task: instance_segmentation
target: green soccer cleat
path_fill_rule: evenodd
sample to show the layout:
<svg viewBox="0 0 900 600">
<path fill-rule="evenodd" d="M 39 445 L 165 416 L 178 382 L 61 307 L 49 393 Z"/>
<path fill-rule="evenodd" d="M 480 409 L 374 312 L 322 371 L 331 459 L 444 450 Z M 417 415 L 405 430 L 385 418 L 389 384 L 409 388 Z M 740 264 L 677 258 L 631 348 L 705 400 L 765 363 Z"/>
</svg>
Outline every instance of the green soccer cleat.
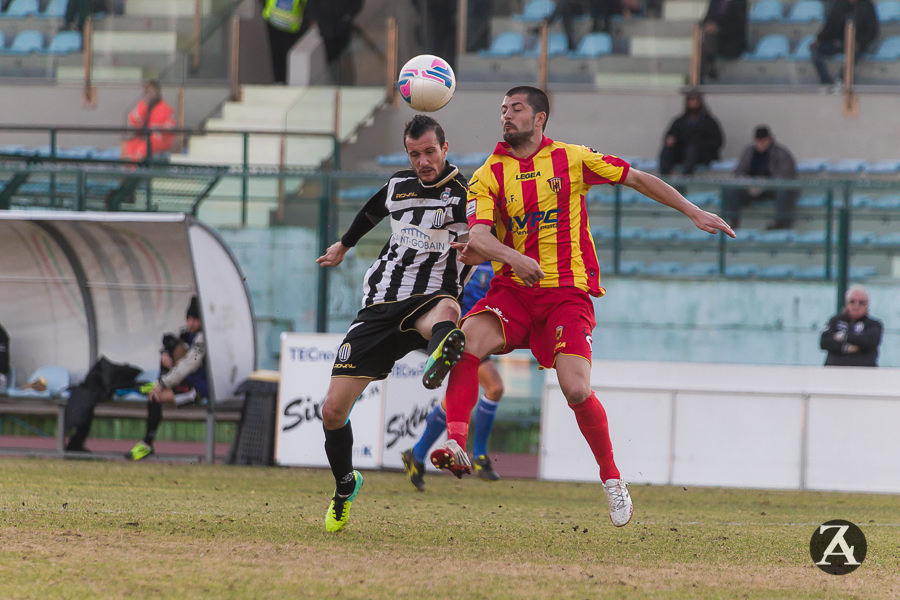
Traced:
<svg viewBox="0 0 900 600">
<path fill-rule="evenodd" d="M 423 377 L 423 385 L 428 389 L 435 389 L 439 387 L 452 368 L 461 359 L 465 346 L 465 335 L 460 329 L 456 328 L 449 332 L 426 361 Z"/>
<path fill-rule="evenodd" d="M 325 517 L 325 527 L 327 532 L 336 532 L 342 530 L 349 520 L 349 514 L 352 502 L 357 495 L 363 483 L 363 477 L 360 472 L 354 470 L 353 474 L 355 481 L 355 486 L 352 493 L 345 497 L 338 494 L 336 489 Z"/>
<path fill-rule="evenodd" d="M 401 457 L 407 477 L 411 483 L 419 492 L 425 492 L 424 475 L 425 465 L 414 458 L 412 447 L 401 453 Z"/>
<path fill-rule="evenodd" d="M 137 461 L 147 457 L 148 456 L 154 454 L 154 448 L 150 445 L 143 441 L 139 441 L 125 456 L 130 460 Z"/>
</svg>

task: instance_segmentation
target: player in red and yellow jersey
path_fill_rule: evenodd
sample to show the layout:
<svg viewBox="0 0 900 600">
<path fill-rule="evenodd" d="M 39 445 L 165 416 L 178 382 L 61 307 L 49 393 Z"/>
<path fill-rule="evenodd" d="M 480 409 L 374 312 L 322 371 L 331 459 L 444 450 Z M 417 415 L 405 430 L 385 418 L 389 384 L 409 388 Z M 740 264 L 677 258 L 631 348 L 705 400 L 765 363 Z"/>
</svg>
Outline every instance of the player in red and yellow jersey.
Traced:
<svg viewBox="0 0 900 600">
<path fill-rule="evenodd" d="M 614 461 L 606 414 L 590 387 L 592 329 L 596 326 L 591 296 L 603 296 L 595 248 L 588 221 L 584 194 L 595 184 L 623 184 L 685 214 L 699 228 L 710 233 L 723 232 L 734 238 L 734 231 L 718 216 L 700 209 L 659 178 L 633 168 L 620 158 L 595 152 L 586 147 L 556 142 L 543 135 L 549 115 L 549 101 L 544 91 L 525 85 L 508 90 L 500 109 L 504 139 L 470 181 L 467 210 L 470 232 L 467 244 L 456 244 L 467 264 L 477 264 L 488 258 L 500 266 L 487 294 L 466 316 L 462 326 L 468 340 L 465 353 L 451 372 L 447 394 L 448 443 L 431 454 L 432 463 L 459 476 L 471 470 L 465 447 L 471 410 L 478 398 L 477 368 L 483 356 L 529 347 L 542 367 L 556 369 L 560 386 L 597 461 L 613 524 L 621 527 L 630 521 L 634 509 L 627 488 Z"/>
</svg>

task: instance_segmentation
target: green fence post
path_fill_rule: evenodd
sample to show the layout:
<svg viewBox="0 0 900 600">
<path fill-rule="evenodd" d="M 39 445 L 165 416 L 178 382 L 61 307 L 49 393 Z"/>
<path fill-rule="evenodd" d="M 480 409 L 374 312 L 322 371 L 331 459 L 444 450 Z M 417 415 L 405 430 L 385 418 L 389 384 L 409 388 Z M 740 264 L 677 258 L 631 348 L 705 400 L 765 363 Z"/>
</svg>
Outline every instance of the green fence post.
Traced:
<svg viewBox="0 0 900 600">
<path fill-rule="evenodd" d="M 834 216 L 834 201 L 833 188 L 829 187 L 826 192 L 826 209 L 825 238 L 825 280 L 832 280 L 832 275 L 833 259 L 832 255 L 833 249 L 833 234 L 834 228 L 833 224 Z"/>
<path fill-rule="evenodd" d="M 621 231 L 622 211 L 621 186 L 614 186 L 614 202 L 613 225 L 613 269 L 615 274 L 620 274 L 621 250 Z"/>
<path fill-rule="evenodd" d="M 839 210 L 838 233 L 838 258 L 837 281 L 837 311 L 842 310 L 844 303 L 844 295 L 848 286 L 848 274 L 850 237 L 851 201 L 851 188 L 849 182 L 843 185 L 843 196 L 840 210 Z"/>
<path fill-rule="evenodd" d="M 242 171 L 241 194 L 241 225 L 246 227 L 248 219 L 248 209 L 249 177 L 249 132 L 243 132 L 243 158 Z"/>
<path fill-rule="evenodd" d="M 726 258 L 726 237 L 724 233 L 720 232 L 718 234 L 718 271 L 719 275 L 725 275 L 727 263 Z M 725 203 L 727 190 L 725 186 L 720 186 L 719 191 L 719 215 L 725 216 Z"/>
<path fill-rule="evenodd" d="M 86 172 L 81 168 L 77 173 L 76 211 L 86 211 Z"/>
<path fill-rule="evenodd" d="M 331 220 L 330 201 L 333 184 L 331 174 L 324 174 L 323 192 L 320 198 L 318 232 L 320 256 L 324 254 L 331 242 Z M 329 268 L 319 268 L 317 280 L 316 330 L 322 334 L 327 331 L 328 287 L 328 280 Z"/>
<path fill-rule="evenodd" d="M 50 159 L 55 165 L 57 152 L 57 131 L 55 128 L 51 128 L 50 133 Z M 54 172 L 51 172 L 50 177 L 50 204 L 52 207 L 56 207 L 56 176 Z"/>
</svg>

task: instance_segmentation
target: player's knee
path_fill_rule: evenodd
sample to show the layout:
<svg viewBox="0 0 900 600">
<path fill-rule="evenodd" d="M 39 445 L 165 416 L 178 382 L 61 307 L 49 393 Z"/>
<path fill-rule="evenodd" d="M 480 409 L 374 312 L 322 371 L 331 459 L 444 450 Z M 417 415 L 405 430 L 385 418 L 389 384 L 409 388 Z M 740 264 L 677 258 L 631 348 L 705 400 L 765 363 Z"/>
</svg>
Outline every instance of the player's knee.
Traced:
<svg viewBox="0 0 900 600">
<path fill-rule="evenodd" d="M 499 401 L 502 397 L 504 393 L 504 387 L 502 381 L 493 381 L 488 383 L 488 385 L 484 387 L 485 396 L 489 399 L 495 402 Z"/>
<path fill-rule="evenodd" d="M 579 382 L 575 384 L 561 385 L 561 390 L 569 404 L 579 404 L 588 398 L 593 393 L 589 385 L 585 383 L 583 384 Z"/>
<path fill-rule="evenodd" d="M 323 424 L 326 429 L 337 429 L 343 426 L 347 418 L 347 412 L 338 407 L 337 403 L 326 400 L 322 407 L 322 414 Z"/>
</svg>

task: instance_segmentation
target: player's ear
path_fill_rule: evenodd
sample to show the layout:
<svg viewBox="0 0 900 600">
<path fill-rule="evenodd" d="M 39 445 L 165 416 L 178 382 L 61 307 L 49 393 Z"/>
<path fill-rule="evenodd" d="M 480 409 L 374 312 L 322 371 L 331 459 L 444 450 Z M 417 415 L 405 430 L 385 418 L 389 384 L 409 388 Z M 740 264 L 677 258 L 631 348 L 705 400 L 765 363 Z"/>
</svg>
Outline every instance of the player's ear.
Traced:
<svg viewBox="0 0 900 600">
<path fill-rule="evenodd" d="M 442 146 L 442 151 L 443 153 L 447 153 L 449 148 L 449 142 L 445 140 L 445 141 Z"/>
</svg>

